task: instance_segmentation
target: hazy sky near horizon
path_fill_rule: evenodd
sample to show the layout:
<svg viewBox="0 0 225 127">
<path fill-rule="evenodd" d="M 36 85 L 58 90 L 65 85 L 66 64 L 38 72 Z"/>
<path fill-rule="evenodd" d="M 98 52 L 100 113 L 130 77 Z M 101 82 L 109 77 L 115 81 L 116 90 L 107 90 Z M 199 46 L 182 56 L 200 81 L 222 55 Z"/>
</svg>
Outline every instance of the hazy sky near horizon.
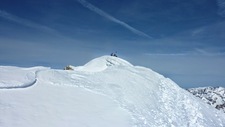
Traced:
<svg viewBox="0 0 225 127">
<path fill-rule="evenodd" d="M 0 65 L 8 65 L 28 67 L 33 66 L 47 66 L 60 69 L 69 64 L 76 66 L 82 65 L 94 58 L 104 55 L 108 55 L 112 52 L 117 52 L 118 56 L 130 62 L 135 65 L 141 65 L 152 69 L 163 75 L 172 79 L 179 85 L 184 88 L 204 86 L 225 86 L 225 0 L 133 0 L 43 0 L 19 0 L 1 0 L 0 5 Z"/>
</svg>

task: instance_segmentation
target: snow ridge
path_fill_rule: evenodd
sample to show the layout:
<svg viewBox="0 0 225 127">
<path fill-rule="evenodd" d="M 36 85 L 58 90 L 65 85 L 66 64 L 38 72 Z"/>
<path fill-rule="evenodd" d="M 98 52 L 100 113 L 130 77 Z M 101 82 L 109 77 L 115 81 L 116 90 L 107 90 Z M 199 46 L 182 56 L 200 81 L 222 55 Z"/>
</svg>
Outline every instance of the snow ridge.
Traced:
<svg viewBox="0 0 225 127">
<path fill-rule="evenodd" d="M 73 70 L 78 71 L 93 72 L 98 72 L 103 71 L 108 68 L 114 66 L 133 66 L 133 65 L 126 61 L 120 58 L 105 56 L 101 56 L 103 57 L 96 58 L 92 60 L 83 66 L 73 67 L 75 66 L 70 66 Z"/>
<path fill-rule="evenodd" d="M 9 89 L 22 88 L 26 88 L 31 86 L 35 84 L 37 80 L 37 73 L 42 70 L 48 69 L 50 68 L 42 67 L 22 68 L 16 67 L 4 66 L 0 66 L 0 78 L 1 76 L 0 85 L 0 89 Z"/>
<path fill-rule="evenodd" d="M 120 104 L 123 108 L 127 110 L 132 114 L 133 114 L 134 124 L 141 127 L 146 126 L 146 127 L 151 126 L 185 126 L 220 126 L 213 123 L 207 123 L 207 118 L 204 118 L 204 114 L 199 107 L 205 104 L 199 104 L 194 98 L 190 98 L 188 93 L 173 82 L 169 79 L 165 78 L 160 74 L 156 73 L 149 69 L 141 67 L 136 67 L 130 64 L 121 64 L 122 62 L 118 59 L 113 57 L 102 57 L 94 60 L 85 65 L 90 65 L 94 68 L 93 64 L 99 66 L 94 62 L 99 61 L 103 62 L 104 68 L 101 73 L 99 70 L 97 74 L 93 75 L 91 74 L 87 74 L 84 76 L 71 76 L 76 81 L 83 77 L 86 83 L 73 83 L 78 84 L 79 87 L 83 87 L 89 90 L 108 96 L 112 98 Z M 158 110 L 151 110 L 157 108 L 145 102 L 153 102 L 158 102 L 157 106 Z M 107 63 L 111 63 L 108 65 L 115 65 L 121 67 L 113 67 L 109 69 Z M 142 95 L 136 95 L 132 96 L 132 93 L 142 93 Z M 119 85 L 118 81 L 126 85 Z M 174 110 L 174 105 L 176 105 L 177 110 Z M 114 62 L 108 62 L 109 59 Z M 137 81 L 132 81 L 131 79 L 135 79 Z M 126 84 L 122 82 L 126 80 Z M 178 105 L 175 103 L 180 102 Z M 119 64 L 113 64 L 115 63 L 121 63 Z M 121 70 L 122 67 L 125 70 Z M 142 85 L 141 89 L 139 85 Z M 139 105 L 135 105 L 137 102 Z M 195 101 L 193 104 L 193 99 Z M 185 105 L 188 103 L 190 105 Z M 153 118 L 154 122 L 152 123 Z M 185 93 L 187 94 L 180 94 Z M 186 120 L 189 119 L 189 121 Z"/>
<path fill-rule="evenodd" d="M 34 86 L 29 89 L 24 90 L 12 91 L 0 90 L 1 97 L 0 100 L 0 114 L 5 114 L 4 117 L 0 117 L 0 126 L 12 126 L 23 127 L 28 124 L 34 127 L 59 127 L 66 125 L 69 127 L 77 126 L 82 127 L 88 126 L 97 127 L 156 127 L 163 127 L 167 126 L 176 127 L 225 127 L 225 114 L 220 112 L 191 95 L 189 92 L 181 88 L 171 80 L 145 67 L 135 66 L 124 60 L 116 57 L 107 56 L 103 56 L 92 60 L 83 66 L 77 67 L 73 66 L 73 70 L 66 70 L 44 69 L 40 71 L 35 75 L 37 80 Z M 16 75 L 21 73 L 24 75 L 13 80 L 23 82 L 27 82 L 23 76 L 26 77 L 27 72 L 35 72 L 36 69 L 29 69 L 26 71 L 20 68 Z M 11 74 L 2 79 L 0 76 L 0 81 L 10 81 Z M 15 122 L 14 120 L 16 116 L 19 116 Z M 10 67 L 6 67 L 6 70 L 10 70 Z"/>
</svg>

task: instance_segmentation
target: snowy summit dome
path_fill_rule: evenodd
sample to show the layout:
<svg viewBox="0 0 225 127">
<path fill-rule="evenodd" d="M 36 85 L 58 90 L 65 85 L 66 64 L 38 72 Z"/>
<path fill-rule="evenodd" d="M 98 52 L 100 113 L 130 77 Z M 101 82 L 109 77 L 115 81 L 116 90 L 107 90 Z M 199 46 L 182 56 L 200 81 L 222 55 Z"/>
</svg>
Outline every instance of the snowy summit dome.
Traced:
<svg viewBox="0 0 225 127">
<path fill-rule="evenodd" d="M 83 66 L 75 67 L 73 67 L 74 70 L 79 71 L 95 72 L 99 72 L 104 70 L 108 68 L 108 67 L 117 66 L 125 66 L 129 67 L 133 66 L 133 65 L 126 61 L 120 58 L 112 56 L 101 56 L 103 57 L 99 57 L 92 60 Z"/>
<path fill-rule="evenodd" d="M 0 83 L 4 86 L 0 88 L 0 113 L 5 117 L 0 117 L 0 127 L 7 127 L 15 126 L 19 127 L 25 127 L 28 125 L 34 127 L 61 127 L 66 125 L 68 127 L 130 127 L 225 127 L 225 114 L 211 106 L 206 104 L 185 90 L 181 88 L 172 80 L 161 75 L 148 68 L 138 66 L 134 66 L 128 62 L 119 58 L 111 56 L 103 56 L 92 60 L 83 66 L 77 67 L 73 67 L 74 71 L 66 71 L 54 69 L 27 68 L 17 68 L 16 71 L 10 67 L 0 67 Z M 19 90 L 6 90 L 9 89 L 21 89 Z"/>
</svg>

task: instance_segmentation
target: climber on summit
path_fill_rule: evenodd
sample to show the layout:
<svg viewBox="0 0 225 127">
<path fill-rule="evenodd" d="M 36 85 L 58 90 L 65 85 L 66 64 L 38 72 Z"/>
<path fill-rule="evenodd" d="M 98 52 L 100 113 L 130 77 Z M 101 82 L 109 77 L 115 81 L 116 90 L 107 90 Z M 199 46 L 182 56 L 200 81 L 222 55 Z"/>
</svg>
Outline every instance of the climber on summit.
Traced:
<svg viewBox="0 0 225 127">
<path fill-rule="evenodd" d="M 111 56 L 117 57 L 116 53 L 111 53 Z"/>
</svg>

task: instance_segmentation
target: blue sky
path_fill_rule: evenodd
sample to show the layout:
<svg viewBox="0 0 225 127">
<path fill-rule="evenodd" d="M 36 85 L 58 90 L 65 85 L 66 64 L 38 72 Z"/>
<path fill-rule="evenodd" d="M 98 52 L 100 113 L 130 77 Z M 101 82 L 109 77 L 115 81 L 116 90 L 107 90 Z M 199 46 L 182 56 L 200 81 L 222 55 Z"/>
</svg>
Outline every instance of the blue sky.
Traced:
<svg viewBox="0 0 225 127">
<path fill-rule="evenodd" d="M 84 64 L 90 60 L 97 57 L 110 54 L 112 52 L 117 52 L 118 56 L 130 62 L 135 65 L 141 65 L 152 69 L 175 81 L 179 85 L 184 88 L 206 86 L 225 86 L 225 0 L 133 0 L 43 0 L 22 0 L 18 1 L 14 0 L 1 0 L 0 9 L 0 65 L 9 65 L 26 67 L 35 66 L 47 66 L 60 69 L 69 64 L 76 66 Z"/>
</svg>

